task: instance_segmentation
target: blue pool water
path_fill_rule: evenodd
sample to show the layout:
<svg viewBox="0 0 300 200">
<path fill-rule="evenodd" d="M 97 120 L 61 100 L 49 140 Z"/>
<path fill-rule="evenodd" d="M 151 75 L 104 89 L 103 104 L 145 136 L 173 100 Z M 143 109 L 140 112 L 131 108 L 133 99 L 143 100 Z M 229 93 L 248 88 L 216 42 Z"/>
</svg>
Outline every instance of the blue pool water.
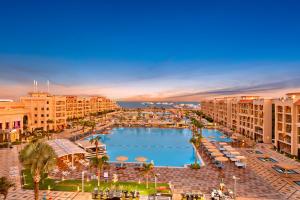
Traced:
<svg viewBox="0 0 300 200">
<path fill-rule="evenodd" d="M 191 131 L 188 129 L 174 129 L 170 128 L 166 129 L 158 128 L 114 128 L 111 130 L 111 134 L 105 135 L 101 135 L 102 141 L 107 147 L 107 151 L 111 161 L 115 161 L 116 157 L 120 156 L 124 156 L 128 157 L 128 162 L 135 162 L 135 158 L 141 156 L 148 158 L 149 163 L 153 159 L 155 166 L 173 166 L 182 167 L 186 164 L 194 163 L 194 150 L 192 146 L 189 142 L 191 135 Z"/>
<path fill-rule="evenodd" d="M 124 156 L 128 157 L 128 162 L 135 162 L 135 158 L 141 156 L 148 158 L 148 161 L 153 160 L 156 166 L 171 166 L 182 167 L 186 164 L 194 163 L 194 150 L 192 146 L 189 142 L 192 134 L 189 129 L 155 128 L 113 128 L 110 134 L 105 135 L 101 135 L 101 140 L 107 147 L 107 151 L 111 161 L 116 161 L 116 157 L 120 156 Z M 231 142 L 231 138 L 223 138 L 224 134 L 217 130 L 213 129 L 202 129 L 203 138 L 204 137 L 211 141 Z M 94 136 L 91 136 L 85 139 L 89 141 L 89 138 Z"/>
<path fill-rule="evenodd" d="M 232 140 L 231 138 L 225 137 L 223 133 L 215 129 L 203 129 L 202 132 L 203 137 L 207 138 L 210 141 L 227 142 L 231 142 Z"/>
</svg>

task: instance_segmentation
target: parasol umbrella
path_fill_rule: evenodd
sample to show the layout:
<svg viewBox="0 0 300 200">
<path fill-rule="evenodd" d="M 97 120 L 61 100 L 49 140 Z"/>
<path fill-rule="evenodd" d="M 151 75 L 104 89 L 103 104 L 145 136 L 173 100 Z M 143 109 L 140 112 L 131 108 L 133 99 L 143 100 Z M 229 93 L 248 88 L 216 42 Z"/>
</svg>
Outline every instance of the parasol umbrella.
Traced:
<svg viewBox="0 0 300 200">
<path fill-rule="evenodd" d="M 227 148 L 227 151 L 231 152 L 235 152 L 237 151 L 233 148 Z"/>
<path fill-rule="evenodd" d="M 246 159 L 246 157 L 244 156 L 236 156 L 237 159 L 242 160 Z"/>
<path fill-rule="evenodd" d="M 128 159 L 128 157 L 124 156 L 119 156 L 115 159 L 120 162 L 121 162 L 121 166 L 123 166 L 123 162 L 127 161 Z"/>
<path fill-rule="evenodd" d="M 230 154 L 235 155 L 240 155 L 240 153 L 236 151 L 232 151 L 231 153 L 230 151 Z"/>
<path fill-rule="evenodd" d="M 136 157 L 135 160 L 140 163 L 141 163 L 141 165 L 147 161 L 147 158 L 145 157 Z"/>
<path fill-rule="evenodd" d="M 216 157 L 215 160 L 220 162 L 224 162 L 228 161 L 228 158 L 227 158 L 223 156 L 218 156 L 220 157 Z"/>
<path fill-rule="evenodd" d="M 227 145 L 227 143 L 225 142 L 219 142 L 219 144 L 223 146 L 223 145 Z"/>
<path fill-rule="evenodd" d="M 212 152 L 221 152 L 217 149 L 210 149 L 207 151 Z"/>
<path fill-rule="evenodd" d="M 219 152 L 213 152 L 211 155 L 215 157 L 219 157 L 224 155 L 223 154 Z"/>
</svg>

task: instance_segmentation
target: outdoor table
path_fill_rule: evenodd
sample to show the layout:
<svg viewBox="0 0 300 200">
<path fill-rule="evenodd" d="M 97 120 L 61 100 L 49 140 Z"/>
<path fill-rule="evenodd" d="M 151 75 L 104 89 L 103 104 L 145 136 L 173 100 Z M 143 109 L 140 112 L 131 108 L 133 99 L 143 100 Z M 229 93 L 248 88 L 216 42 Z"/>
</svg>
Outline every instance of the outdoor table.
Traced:
<svg viewBox="0 0 300 200">
<path fill-rule="evenodd" d="M 238 159 L 233 157 L 229 159 L 234 162 L 238 161 Z"/>
</svg>

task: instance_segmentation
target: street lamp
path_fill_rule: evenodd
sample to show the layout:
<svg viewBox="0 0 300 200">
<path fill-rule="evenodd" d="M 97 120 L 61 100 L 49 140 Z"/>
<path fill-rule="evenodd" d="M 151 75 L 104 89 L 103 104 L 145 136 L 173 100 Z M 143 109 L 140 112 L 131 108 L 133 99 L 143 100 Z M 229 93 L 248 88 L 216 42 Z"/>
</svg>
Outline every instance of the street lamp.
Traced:
<svg viewBox="0 0 300 200">
<path fill-rule="evenodd" d="M 155 192 L 156 192 L 157 184 L 157 177 L 161 175 L 157 173 L 157 174 L 154 175 L 155 188 Z"/>
<path fill-rule="evenodd" d="M 234 184 L 234 199 L 236 199 L 236 181 L 240 179 L 241 178 L 239 178 L 235 176 L 233 176 Z"/>
<path fill-rule="evenodd" d="M 85 171 L 82 171 L 82 192 L 84 192 L 84 177 Z"/>
</svg>

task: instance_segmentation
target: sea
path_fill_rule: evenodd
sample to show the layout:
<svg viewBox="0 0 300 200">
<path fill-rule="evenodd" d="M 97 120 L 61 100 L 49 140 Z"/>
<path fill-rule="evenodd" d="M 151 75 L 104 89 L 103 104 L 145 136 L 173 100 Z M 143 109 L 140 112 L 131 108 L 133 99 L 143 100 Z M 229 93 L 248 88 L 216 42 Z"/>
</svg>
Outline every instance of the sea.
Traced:
<svg viewBox="0 0 300 200">
<path fill-rule="evenodd" d="M 117 101 L 118 105 L 124 108 L 152 108 L 150 107 L 155 108 L 153 107 L 160 108 L 175 108 L 182 107 L 195 108 L 193 109 L 199 108 L 200 105 L 199 102 L 145 102 L 121 101 Z"/>
</svg>

